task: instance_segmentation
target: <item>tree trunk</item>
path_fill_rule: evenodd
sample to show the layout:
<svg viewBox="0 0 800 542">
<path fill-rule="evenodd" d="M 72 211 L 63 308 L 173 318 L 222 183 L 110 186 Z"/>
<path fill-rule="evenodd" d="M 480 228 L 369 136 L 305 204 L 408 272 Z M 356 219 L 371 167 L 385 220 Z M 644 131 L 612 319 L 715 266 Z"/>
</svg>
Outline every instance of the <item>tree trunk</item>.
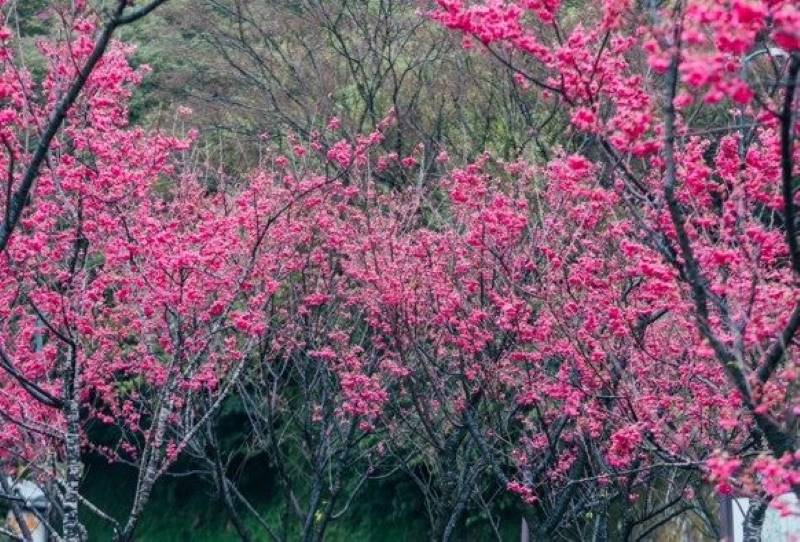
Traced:
<svg viewBox="0 0 800 542">
<path fill-rule="evenodd" d="M 608 542 L 609 539 L 608 534 L 608 513 L 605 508 L 600 510 L 596 518 L 593 530 L 593 542 Z"/>
<path fill-rule="evenodd" d="M 749 507 L 743 523 L 743 542 L 761 542 L 762 538 L 762 530 L 768 503 L 759 499 L 751 498 L 749 502 Z"/>
<path fill-rule="evenodd" d="M 80 430 L 79 375 L 77 360 L 78 353 L 75 346 L 71 344 L 67 369 L 64 375 L 64 396 L 63 411 L 66 423 L 65 445 L 66 467 L 64 494 L 62 506 L 63 510 L 63 533 L 65 542 L 82 542 L 85 537 L 85 530 L 80 523 L 79 515 L 80 493 L 80 485 L 83 472 L 81 453 Z"/>
<path fill-rule="evenodd" d="M 522 516 L 521 521 L 520 542 L 530 542 L 530 530 L 526 519 Z"/>
<path fill-rule="evenodd" d="M 250 542 L 251 538 L 249 532 L 236 508 L 236 504 L 231 494 L 230 487 L 231 483 L 228 479 L 218 446 L 215 441 L 211 446 L 211 452 L 213 456 L 214 473 L 214 478 L 221 498 L 224 504 L 229 517 L 239 537 L 242 542 Z M 213 429 L 209 428 L 209 435 L 213 435 Z"/>
<path fill-rule="evenodd" d="M 159 471 L 164 454 L 163 447 L 168 418 L 172 411 L 172 402 L 171 397 L 175 387 L 175 379 L 173 375 L 166 388 L 159 406 L 152 435 L 145 447 L 139 466 L 140 470 L 135 494 L 124 529 L 115 538 L 115 542 L 126 542 L 133 540 L 133 536 L 144 508 L 148 501 L 152 490 L 158 478 Z"/>
<path fill-rule="evenodd" d="M 248 530 L 236 508 L 235 502 L 233 500 L 229 487 L 230 482 L 227 479 L 223 473 L 220 484 L 221 486 L 221 495 L 230 519 L 239 537 L 242 542 L 251 542 L 251 538 Z"/>
<path fill-rule="evenodd" d="M 65 403 L 65 410 L 67 429 L 65 441 L 66 461 L 66 476 L 63 503 L 63 533 L 65 542 L 81 542 L 84 537 L 84 531 L 79 519 L 79 494 L 83 468 L 81 459 L 80 440 L 80 416 L 78 403 L 71 395 Z"/>
</svg>

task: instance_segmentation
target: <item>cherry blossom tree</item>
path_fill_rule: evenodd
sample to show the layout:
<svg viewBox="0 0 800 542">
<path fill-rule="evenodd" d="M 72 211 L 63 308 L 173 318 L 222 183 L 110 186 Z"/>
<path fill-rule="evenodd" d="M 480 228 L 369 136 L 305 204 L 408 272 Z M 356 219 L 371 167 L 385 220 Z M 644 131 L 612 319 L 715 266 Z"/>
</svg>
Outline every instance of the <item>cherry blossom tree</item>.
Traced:
<svg viewBox="0 0 800 542">
<path fill-rule="evenodd" d="M 275 289 L 259 246 L 267 233 L 257 210 L 236 202 L 227 191 L 209 195 L 200 178 L 182 158 L 192 142 L 127 126 L 127 103 L 143 72 L 128 65 L 129 48 L 110 40 L 113 29 L 144 16 L 163 2 L 148 3 L 129 13 L 126 2 L 120 2 L 104 28 L 79 2 L 72 11 L 60 13 L 69 37 L 63 42 L 41 42 L 39 49 L 47 64 L 47 76 L 37 82 L 17 64 L 11 46 L 4 49 L 3 93 L 9 104 L 3 111 L 4 166 L 8 172 L 4 217 L 2 272 L 2 402 L 4 462 L 26 469 L 48 490 L 55 512 L 56 523 L 47 527 L 67 540 L 81 540 L 85 535 L 77 514 L 80 504 L 115 524 L 117 539 L 130 540 L 155 482 L 179 453 L 184 441 L 170 437 L 175 426 L 188 436 L 203 424 L 184 415 L 198 395 L 210 400 L 212 412 L 232 388 L 261 329 L 253 316 Z M 121 524 L 81 496 L 82 454 L 91 445 L 86 432 L 97 423 L 113 425 L 119 433 L 113 445 L 97 449 L 112 459 L 134 463 L 138 478 L 128 516 Z M 32 154 L 26 145 L 38 139 Z"/>
<path fill-rule="evenodd" d="M 629 464 L 649 447 L 670 461 L 699 462 L 724 493 L 738 488 L 767 499 L 790 490 L 797 493 L 794 342 L 800 318 L 797 294 L 796 184 L 794 178 L 799 12 L 792 2 L 762 1 L 643 3 L 608 1 L 582 6 L 580 13 L 562 2 L 467 2 L 441 0 L 432 16 L 442 24 L 465 34 L 466 43 L 494 56 L 513 70 L 519 84 L 563 107 L 570 120 L 573 144 L 549 165 L 545 177 L 562 195 L 591 197 L 591 204 L 575 206 L 572 220 L 586 231 L 575 243 L 591 248 L 582 255 L 581 268 L 609 278 L 612 246 L 625 258 L 613 283 L 594 276 L 565 316 L 581 316 L 569 324 L 581 348 L 595 350 L 594 363 L 621 363 L 623 379 L 634 378 L 636 387 L 614 394 L 649 410 L 647 417 L 638 412 L 614 430 L 605 460 L 618 466 Z M 610 357 L 609 348 L 596 343 L 602 330 L 640 343 L 626 357 Z M 689 453 L 687 437 L 702 439 L 704 454 Z M 570 252 L 548 255 L 561 268 Z M 568 274 L 567 283 L 581 282 L 576 274 Z M 707 456 L 715 448 L 726 451 L 721 455 Z M 621 287 L 623 307 L 617 306 Z"/>
<path fill-rule="evenodd" d="M 688 381 L 671 399 L 662 397 L 666 381 L 680 382 L 680 375 L 653 365 L 643 343 L 651 332 L 666 347 L 678 349 L 682 339 L 670 325 L 659 330 L 660 310 L 647 311 L 653 300 L 631 293 L 637 286 L 617 240 L 622 224 L 609 229 L 615 196 L 582 181 L 588 162 L 575 159 L 552 164 L 550 174 L 561 168 L 559 182 L 537 187 L 538 169 L 523 162 L 494 164 L 487 155 L 472 166 L 454 169 L 441 185 L 447 197 L 434 209 L 428 209 L 430 197 L 419 211 L 434 214 L 398 238 L 389 237 L 374 260 L 359 268 L 363 299 L 376 328 L 383 331 L 399 368 L 398 399 L 387 406 L 399 422 L 398 435 L 387 435 L 387 446 L 409 450 L 426 449 L 418 455 L 432 459 L 432 482 L 410 472 L 443 520 L 431 520 L 438 538 L 448 539 L 468 504 L 481 504 L 487 476 L 499 486 L 519 495 L 523 511 L 541 539 L 553 536 L 587 537 L 604 528 L 603 523 L 584 519 L 608 516 L 610 503 L 634 500 L 639 492 L 648 504 L 627 509 L 628 528 L 646 530 L 663 514 L 703 504 L 690 496 L 700 484 L 697 475 L 681 475 L 676 469 L 690 470 L 702 460 L 675 459 L 678 453 L 698 452 L 705 458 L 718 438 L 712 415 L 725 400 L 702 386 L 694 391 Z M 657 419 L 672 426 L 657 443 L 676 452 L 676 456 L 658 457 L 659 450 L 641 448 L 642 432 Z M 677 474 L 666 490 L 650 495 L 654 478 L 667 479 Z M 447 483 L 447 469 L 460 467 L 452 482 Z M 683 430 L 690 436 L 672 443 Z"/>
<path fill-rule="evenodd" d="M 237 399 L 242 404 L 249 426 L 242 446 L 252 456 L 263 456 L 275 473 L 284 511 L 279 522 L 272 523 L 251 504 L 227 470 L 242 450 L 221 448 L 212 420 L 188 442 L 186 453 L 202 466 L 220 494 L 242 540 L 252 537 L 242 518 L 252 516 L 259 530 L 274 540 L 300 539 L 311 541 L 322 540 L 330 524 L 345 514 L 368 480 L 390 468 L 382 435 L 387 430 L 382 414 L 390 397 L 392 381 L 400 368 L 389 363 L 390 352 L 365 314 L 361 282 L 352 277 L 356 259 L 367 258 L 382 239 L 390 239 L 408 220 L 391 196 L 377 190 L 372 168 L 387 168 L 397 160 L 378 151 L 386 130 L 395 120 L 390 114 L 373 133 L 351 140 L 344 138 L 326 149 L 320 133 L 306 144 L 295 138 L 291 156 L 280 155 L 272 148 L 269 161 L 253 173 L 254 178 L 241 198 L 242 205 L 264 205 L 272 225 L 263 247 L 271 258 L 264 264 L 281 287 L 262 309 L 259 345 L 237 388 Z M 335 118 L 328 125 L 325 137 L 338 135 L 341 126 Z"/>
</svg>

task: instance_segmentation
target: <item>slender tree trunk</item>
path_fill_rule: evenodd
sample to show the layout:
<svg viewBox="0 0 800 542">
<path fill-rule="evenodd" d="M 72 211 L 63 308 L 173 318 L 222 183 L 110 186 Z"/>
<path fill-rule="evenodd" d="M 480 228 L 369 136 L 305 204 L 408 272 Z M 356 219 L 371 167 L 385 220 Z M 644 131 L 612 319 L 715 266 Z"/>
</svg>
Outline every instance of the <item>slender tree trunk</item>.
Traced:
<svg viewBox="0 0 800 542">
<path fill-rule="evenodd" d="M 319 504 L 321 500 L 322 490 L 322 486 L 325 474 L 323 468 L 318 463 L 317 469 L 308 501 L 308 506 L 302 529 L 302 538 L 303 542 L 317 542 L 316 537 L 316 532 L 314 525 L 316 518 L 316 513 L 319 509 Z"/>
<path fill-rule="evenodd" d="M 251 542 L 251 537 L 236 507 L 236 504 L 231 494 L 230 487 L 231 482 L 228 481 L 227 477 L 218 446 L 215 442 L 212 448 L 215 477 L 220 494 L 231 521 L 239 537 L 242 542 Z M 209 434 L 214 430 L 209 429 Z"/>
<path fill-rule="evenodd" d="M 147 445 L 140 465 L 141 469 L 133 502 L 126 524 L 122 532 L 116 538 L 116 542 L 127 542 L 133 539 L 133 535 L 145 506 L 149 500 L 150 495 L 157 479 L 163 454 L 162 450 L 168 418 L 172 411 L 171 397 L 174 387 L 174 380 L 169 385 L 159 408 L 155 424 L 153 436 Z"/>
<path fill-rule="evenodd" d="M 608 542 L 609 538 L 608 533 L 608 510 L 604 507 L 598 514 L 595 521 L 593 532 L 593 542 Z"/>
<path fill-rule="evenodd" d="M 71 344 L 68 363 L 68 368 L 64 377 L 64 402 L 63 411 L 66 422 L 65 446 L 66 468 L 64 495 L 62 506 L 63 510 L 63 533 L 65 542 L 81 542 L 85 537 L 85 531 L 79 520 L 80 487 L 83 471 L 83 467 L 81 455 L 80 426 L 79 382 L 80 378 L 77 362 L 77 351 L 75 346 Z"/>
<path fill-rule="evenodd" d="M 444 531 L 445 517 L 444 519 L 445 514 L 444 509 L 445 507 L 443 503 L 435 503 L 435 508 L 434 517 L 430 524 L 430 530 L 428 538 L 430 542 L 441 542 L 441 535 Z"/>
<path fill-rule="evenodd" d="M 751 498 L 749 502 L 749 507 L 743 523 L 743 542 L 761 542 L 762 538 L 762 530 L 768 503 L 759 499 L 755 499 Z"/>
<path fill-rule="evenodd" d="M 484 469 L 482 464 L 479 462 L 471 468 L 464 467 L 465 472 L 462 472 L 457 485 L 458 490 L 456 495 L 457 500 L 451 512 L 450 517 L 444 532 L 443 542 L 446 542 L 450 540 L 459 522 L 466 512 L 469 501 L 472 496 L 476 478 L 482 473 Z"/>
<path fill-rule="evenodd" d="M 79 519 L 79 492 L 83 469 L 80 446 L 80 416 L 78 402 L 71 396 L 65 403 L 65 410 L 67 429 L 65 442 L 66 460 L 66 477 L 63 504 L 63 533 L 65 542 L 81 542 L 84 537 L 84 531 Z"/>
<path fill-rule="evenodd" d="M 467 489 L 461 491 L 461 494 L 454 508 L 446 525 L 442 538 L 442 542 L 449 542 L 456 528 L 459 521 L 463 515 L 471 493 L 468 487 Z"/>
<path fill-rule="evenodd" d="M 223 477 L 220 483 L 222 492 L 221 495 L 230 519 L 239 537 L 242 542 L 251 542 L 252 539 L 246 526 L 236 508 L 236 506 L 231 494 L 229 486 L 230 482 L 225 478 L 223 473 Z"/>
</svg>

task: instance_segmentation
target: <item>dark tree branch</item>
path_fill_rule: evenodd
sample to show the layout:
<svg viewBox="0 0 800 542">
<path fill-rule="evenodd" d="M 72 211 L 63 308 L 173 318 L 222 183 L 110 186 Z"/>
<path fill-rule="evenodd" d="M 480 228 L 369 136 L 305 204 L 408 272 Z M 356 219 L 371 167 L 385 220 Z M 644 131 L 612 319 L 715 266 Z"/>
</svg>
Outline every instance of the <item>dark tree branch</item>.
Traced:
<svg viewBox="0 0 800 542">
<path fill-rule="evenodd" d="M 4 350 L 0 346 L 0 367 L 4 370 L 12 377 L 37 401 L 47 406 L 54 408 L 60 408 L 64 405 L 62 400 L 54 396 L 26 377 L 13 363 Z"/>
<path fill-rule="evenodd" d="M 780 117 L 781 161 L 782 183 L 782 194 L 784 202 L 784 223 L 786 240 L 789 248 L 791 263 L 796 274 L 800 275 L 800 247 L 798 243 L 795 219 L 796 219 L 796 206 L 794 200 L 793 155 L 794 139 L 794 119 L 793 110 L 798 72 L 800 72 L 800 56 L 793 55 L 789 67 L 783 107 Z"/>
<path fill-rule="evenodd" d="M 762 383 L 766 383 L 779 365 L 788 347 L 797 331 L 800 327 L 800 303 L 796 304 L 787 324 L 780 336 L 773 343 L 766 352 L 764 359 L 758 370 L 758 378 Z"/>
</svg>

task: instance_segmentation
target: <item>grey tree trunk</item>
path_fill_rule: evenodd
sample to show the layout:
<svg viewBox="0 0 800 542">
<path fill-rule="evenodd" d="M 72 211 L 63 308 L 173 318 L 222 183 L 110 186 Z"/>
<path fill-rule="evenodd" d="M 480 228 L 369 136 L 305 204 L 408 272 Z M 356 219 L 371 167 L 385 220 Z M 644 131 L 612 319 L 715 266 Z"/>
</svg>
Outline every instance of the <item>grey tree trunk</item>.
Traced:
<svg viewBox="0 0 800 542">
<path fill-rule="evenodd" d="M 85 528 L 80 524 L 79 513 L 80 485 L 83 472 L 83 467 L 81 455 L 79 386 L 80 378 L 77 360 L 78 355 L 76 345 L 70 345 L 68 364 L 64 374 L 64 396 L 63 411 L 66 423 L 65 445 L 66 467 L 64 494 L 62 505 L 63 511 L 63 533 L 65 542 L 82 542 L 85 538 Z"/>
<path fill-rule="evenodd" d="M 596 518 L 593 533 L 593 542 L 608 542 L 609 539 L 608 534 L 608 514 L 606 509 L 601 509 Z"/>
<path fill-rule="evenodd" d="M 169 416 L 172 412 L 172 404 L 171 397 L 174 390 L 174 376 L 172 376 L 161 399 L 151 437 L 147 443 L 143 452 L 139 467 L 140 470 L 133 502 L 124 529 L 116 537 L 116 542 L 127 542 L 133 539 L 134 532 L 157 479 L 162 460 L 164 455 L 163 446 Z"/>
<path fill-rule="evenodd" d="M 743 528 L 743 542 L 761 542 L 762 538 L 762 530 L 766 513 L 768 502 L 759 499 L 751 498 L 749 502 L 749 507 L 744 519 Z"/>
<path fill-rule="evenodd" d="M 80 416 L 78 403 L 73 396 L 74 391 L 65 403 L 66 422 L 67 428 L 65 441 L 66 463 L 66 475 L 63 502 L 63 533 L 65 542 L 81 542 L 84 538 L 84 530 L 79 519 L 79 492 L 83 469 L 80 446 Z"/>
</svg>

